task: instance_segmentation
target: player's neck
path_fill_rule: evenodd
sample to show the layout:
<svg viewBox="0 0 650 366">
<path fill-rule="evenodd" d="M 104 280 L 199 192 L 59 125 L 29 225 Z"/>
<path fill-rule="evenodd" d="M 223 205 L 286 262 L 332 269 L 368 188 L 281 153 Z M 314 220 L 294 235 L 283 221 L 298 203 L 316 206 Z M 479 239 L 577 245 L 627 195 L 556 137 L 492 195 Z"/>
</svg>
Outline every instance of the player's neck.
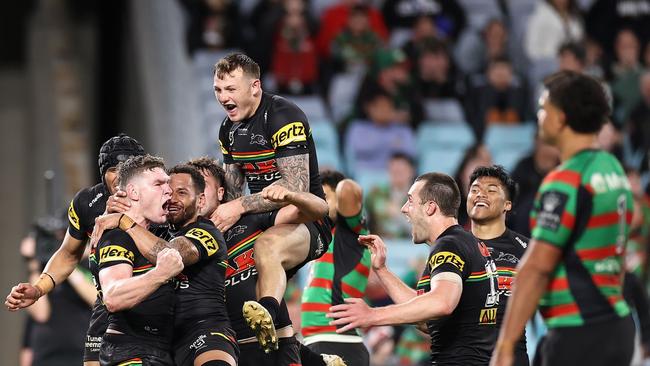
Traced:
<svg viewBox="0 0 650 366">
<path fill-rule="evenodd" d="M 194 216 L 180 224 L 179 227 L 179 228 L 183 228 L 198 221 L 198 215 L 194 215 Z"/>
<path fill-rule="evenodd" d="M 125 212 L 123 213 L 125 214 L 131 218 L 135 223 L 146 228 L 148 228 L 150 223 L 149 222 L 145 217 L 143 214 L 137 201 L 131 201 L 131 207 Z"/>
<path fill-rule="evenodd" d="M 505 222 L 505 218 L 500 217 L 495 219 L 488 222 L 479 222 L 472 220 L 471 223 L 471 231 L 474 236 L 479 239 L 483 240 L 487 240 L 496 238 L 502 235 L 506 230 Z"/>
<path fill-rule="evenodd" d="M 450 227 L 458 224 L 458 220 L 454 217 L 450 217 L 442 216 L 436 220 L 431 226 L 433 228 L 430 235 L 428 242 L 429 245 L 433 245 L 440 235 Z"/>
<path fill-rule="evenodd" d="M 582 150 L 598 148 L 597 135 L 595 134 L 584 134 L 572 132 L 569 132 L 559 141 L 558 146 L 560 153 L 560 158 L 562 162 L 565 162 Z"/>
</svg>

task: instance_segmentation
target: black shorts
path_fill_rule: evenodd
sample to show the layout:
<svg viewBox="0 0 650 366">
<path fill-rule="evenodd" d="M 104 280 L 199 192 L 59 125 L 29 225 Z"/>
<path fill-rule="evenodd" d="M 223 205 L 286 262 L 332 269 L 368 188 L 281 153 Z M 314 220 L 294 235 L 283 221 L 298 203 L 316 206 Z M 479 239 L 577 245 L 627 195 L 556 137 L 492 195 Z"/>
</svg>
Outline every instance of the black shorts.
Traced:
<svg viewBox="0 0 650 366">
<path fill-rule="evenodd" d="M 369 353 L 363 342 L 355 343 L 329 342 L 316 342 L 306 346 L 317 354 L 328 354 L 340 356 L 348 366 L 369 366 Z"/>
<path fill-rule="evenodd" d="M 108 333 L 104 335 L 99 356 L 99 361 L 101 366 L 174 366 L 170 353 L 163 349 L 146 345 L 139 342 L 134 342 L 132 337 L 121 335 L 117 335 Z"/>
<path fill-rule="evenodd" d="M 178 340 L 174 342 L 174 361 L 177 366 L 190 366 L 194 364 L 194 360 L 201 354 L 208 351 L 217 350 L 225 352 L 229 354 L 237 361 L 239 357 L 239 347 L 237 346 L 235 333 L 228 323 L 220 322 L 215 322 L 211 323 L 206 321 L 198 324 L 194 327 L 185 329 L 192 329 L 184 334 L 179 334 Z"/>
<path fill-rule="evenodd" d="M 84 353 L 83 360 L 84 362 L 93 361 L 99 361 L 99 354 L 103 336 L 107 328 L 108 322 L 108 311 L 98 298 L 93 307 L 93 308 L 84 346 Z"/>
<path fill-rule="evenodd" d="M 240 344 L 241 355 L 239 359 L 239 366 L 301 366 L 300 353 L 299 349 L 300 345 L 295 337 L 288 337 L 286 338 L 280 338 L 278 344 L 278 350 L 267 354 L 262 350 L 257 342 L 253 343 Z"/>
<path fill-rule="evenodd" d="M 309 231 L 310 235 L 310 245 L 307 257 L 304 261 L 295 267 L 287 271 L 287 278 L 289 279 L 293 277 L 298 271 L 301 268 L 310 261 L 320 258 L 328 249 L 332 239 L 332 234 L 331 230 L 333 225 L 328 215 L 323 218 L 323 219 L 305 224 Z"/>
<path fill-rule="evenodd" d="M 602 322 L 585 326 L 556 328 L 549 330 L 537 352 L 533 364 L 546 366 L 583 365 L 596 366 L 629 365 L 632 359 L 634 348 L 635 327 L 631 315 L 624 318 Z"/>
</svg>

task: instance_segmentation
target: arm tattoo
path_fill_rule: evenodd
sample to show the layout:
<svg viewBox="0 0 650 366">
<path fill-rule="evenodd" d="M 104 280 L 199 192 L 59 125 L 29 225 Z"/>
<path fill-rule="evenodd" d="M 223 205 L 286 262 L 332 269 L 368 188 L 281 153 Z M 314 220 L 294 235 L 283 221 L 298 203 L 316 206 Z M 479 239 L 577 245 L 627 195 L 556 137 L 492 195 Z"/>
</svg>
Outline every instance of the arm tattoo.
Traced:
<svg viewBox="0 0 650 366">
<path fill-rule="evenodd" d="M 159 238 L 158 238 L 154 244 L 148 252 L 149 253 L 143 253 L 147 260 L 152 263 L 156 263 L 158 253 L 164 249 L 169 247 L 169 243 L 163 239 Z"/>
<path fill-rule="evenodd" d="M 199 255 L 198 251 L 195 246 L 190 239 L 180 236 L 175 238 L 169 243 L 171 247 L 177 250 L 181 256 L 185 265 L 191 265 L 199 261 Z"/>
<path fill-rule="evenodd" d="M 300 155 L 291 156 L 276 159 L 277 165 L 282 177 L 282 178 L 273 183 L 284 187 L 295 192 L 309 192 L 309 154 L 302 154 Z M 285 206 L 285 204 L 271 202 L 263 199 L 260 193 L 257 193 L 243 197 L 241 203 L 246 213 L 253 213 L 268 212 Z"/>
<path fill-rule="evenodd" d="M 228 201 L 236 199 L 243 195 L 243 188 L 245 180 L 244 174 L 239 167 L 235 164 L 225 164 L 225 168 L 226 192 L 226 197 Z"/>
</svg>

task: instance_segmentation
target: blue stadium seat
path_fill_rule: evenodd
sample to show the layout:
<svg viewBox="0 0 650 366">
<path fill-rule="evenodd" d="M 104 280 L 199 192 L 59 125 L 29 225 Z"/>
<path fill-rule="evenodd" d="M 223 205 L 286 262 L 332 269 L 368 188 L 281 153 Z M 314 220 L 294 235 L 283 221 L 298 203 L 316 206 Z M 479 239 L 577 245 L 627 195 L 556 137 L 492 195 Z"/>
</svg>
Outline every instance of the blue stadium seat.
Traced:
<svg viewBox="0 0 650 366">
<path fill-rule="evenodd" d="M 466 121 L 463 109 L 459 102 L 454 99 L 426 99 L 423 104 L 425 116 L 425 119 L 432 122 L 457 123 L 463 123 Z"/>
<path fill-rule="evenodd" d="M 286 98 L 296 104 L 306 115 L 309 121 L 316 120 L 321 120 L 329 118 L 329 114 L 325 105 L 324 101 L 317 95 L 311 96 L 287 96 Z"/>
<path fill-rule="evenodd" d="M 485 143 L 492 155 L 494 163 L 502 165 L 507 169 L 511 170 L 519 160 L 532 150 L 534 144 L 535 132 L 536 127 L 534 123 L 524 123 L 520 125 L 505 125 L 493 124 L 488 127 L 485 136 Z"/>
<path fill-rule="evenodd" d="M 364 193 L 364 195 L 369 193 L 373 188 L 389 183 L 389 176 L 386 170 L 377 171 L 373 170 L 365 170 L 356 170 L 353 172 L 349 172 L 349 175 L 353 177 L 362 188 Z"/>
<path fill-rule="evenodd" d="M 339 137 L 334 125 L 329 120 L 315 119 L 310 122 L 311 130 L 316 147 L 319 164 L 319 167 L 323 168 L 327 167 L 342 170 L 342 164 L 339 143 Z"/>
<path fill-rule="evenodd" d="M 417 136 L 417 147 L 420 173 L 435 171 L 453 175 L 456 170 L 466 149 L 474 144 L 475 138 L 473 133 L 470 127 L 464 124 L 437 124 L 429 122 L 425 122 L 418 127 Z"/>
</svg>

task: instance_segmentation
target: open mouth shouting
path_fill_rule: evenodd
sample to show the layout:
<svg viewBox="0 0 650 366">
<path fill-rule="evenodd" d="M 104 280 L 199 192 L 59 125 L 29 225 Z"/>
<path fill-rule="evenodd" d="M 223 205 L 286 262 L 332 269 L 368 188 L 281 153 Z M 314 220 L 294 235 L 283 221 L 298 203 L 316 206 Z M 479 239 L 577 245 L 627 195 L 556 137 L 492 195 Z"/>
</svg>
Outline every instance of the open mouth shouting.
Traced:
<svg viewBox="0 0 650 366">
<path fill-rule="evenodd" d="M 228 102 L 230 103 L 226 103 L 222 104 L 227 113 L 229 117 L 237 115 L 236 114 L 238 109 L 237 108 L 236 104 L 232 103 Z"/>
</svg>

